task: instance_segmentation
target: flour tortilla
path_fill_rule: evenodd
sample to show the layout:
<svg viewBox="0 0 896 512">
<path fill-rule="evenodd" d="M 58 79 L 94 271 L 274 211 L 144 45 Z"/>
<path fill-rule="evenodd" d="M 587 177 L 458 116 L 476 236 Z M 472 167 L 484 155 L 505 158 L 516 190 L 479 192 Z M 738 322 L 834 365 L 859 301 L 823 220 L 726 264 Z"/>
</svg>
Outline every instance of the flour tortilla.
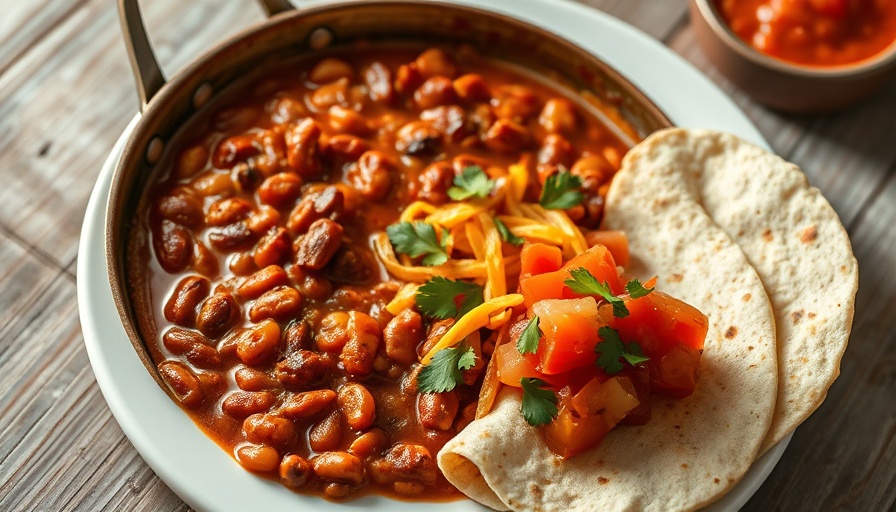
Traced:
<svg viewBox="0 0 896 512">
<path fill-rule="evenodd" d="M 858 284 L 858 269 L 847 234 L 834 210 L 817 189 L 810 186 L 803 172 L 795 165 L 729 134 L 700 130 L 671 129 L 657 133 L 644 142 L 643 157 L 630 159 L 626 165 L 637 173 L 659 166 L 682 173 L 699 195 L 699 201 L 707 213 L 741 248 L 763 282 L 775 314 L 779 369 L 778 396 L 770 430 L 760 450 L 760 455 L 795 429 L 822 403 L 830 386 L 839 374 L 839 367 L 850 333 Z"/>
<path fill-rule="evenodd" d="M 654 399 L 652 421 L 641 427 L 620 427 L 611 432 L 598 448 L 562 462 L 548 450 L 538 430 L 528 426 L 519 414 L 519 391 L 505 387 L 493 413 L 472 423 L 441 450 L 437 462 L 448 480 L 469 496 L 495 509 L 592 511 L 597 510 L 684 510 L 702 507 L 719 498 L 739 480 L 751 465 L 769 428 L 777 392 L 777 371 L 774 317 L 761 280 L 738 246 L 719 228 L 700 206 L 699 189 L 672 167 L 648 166 L 636 171 L 624 168 L 615 178 L 607 201 L 606 227 L 627 231 L 633 257 L 627 272 L 636 277 L 660 276 L 659 288 L 696 306 L 709 317 L 710 327 L 702 356 L 697 391 L 683 400 Z M 653 154 L 649 146 L 638 146 L 628 153 L 625 167 Z"/>
</svg>

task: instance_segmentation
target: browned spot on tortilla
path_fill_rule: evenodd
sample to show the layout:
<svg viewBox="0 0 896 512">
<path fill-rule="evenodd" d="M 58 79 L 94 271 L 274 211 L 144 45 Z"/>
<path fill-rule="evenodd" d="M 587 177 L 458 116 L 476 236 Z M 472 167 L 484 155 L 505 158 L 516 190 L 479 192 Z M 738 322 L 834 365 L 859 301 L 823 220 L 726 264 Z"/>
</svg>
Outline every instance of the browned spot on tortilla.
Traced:
<svg viewBox="0 0 896 512">
<path fill-rule="evenodd" d="M 552 464 L 556 466 L 559 466 L 563 463 L 557 458 L 552 458 L 551 460 Z"/>
<path fill-rule="evenodd" d="M 714 483 L 718 484 L 720 483 L 720 479 L 718 478 L 714 478 Z"/>
<path fill-rule="evenodd" d="M 765 242 L 770 242 L 774 239 L 773 238 L 771 230 L 767 228 L 762 233 L 762 237 Z"/>
<path fill-rule="evenodd" d="M 669 203 L 668 199 L 664 198 L 657 198 L 654 202 L 653 208 L 658 209 L 666 207 Z"/>
<path fill-rule="evenodd" d="M 754 347 L 752 346 L 748 346 L 748 351 L 750 351 L 754 350 Z"/>
<path fill-rule="evenodd" d="M 669 282 L 673 283 L 677 283 L 682 281 L 683 279 L 683 275 L 677 273 L 673 273 L 668 279 Z"/>
<path fill-rule="evenodd" d="M 809 312 L 807 315 L 807 316 L 809 319 L 813 319 L 817 316 L 816 313 L 812 312 Z"/>
<path fill-rule="evenodd" d="M 743 297 L 743 301 L 747 302 L 747 301 L 751 300 L 752 297 L 750 293 L 746 293 Z"/>
<path fill-rule="evenodd" d="M 733 326 L 730 326 L 726 331 L 724 336 L 728 339 L 732 339 L 737 335 L 738 331 L 737 327 Z"/>
<path fill-rule="evenodd" d="M 598 478 L 598 482 L 600 485 L 604 485 L 608 484 L 610 480 L 604 477 L 600 476 Z"/>
<path fill-rule="evenodd" d="M 800 360 L 803 364 L 808 364 L 809 360 L 807 357 L 801 357 Z"/>
<path fill-rule="evenodd" d="M 804 229 L 800 237 L 801 241 L 806 244 L 814 242 L 817 238 L 818 235 L 816 226 L 812 225 Z"/>
<path fill-rule="evenodd" d="M 791 312 L 791 317 L 794 324 L 797 324 L 801 319 L 803 315 L 803 311 L 801 309 L 800 311 L 796 311 L 792 313 Z"/>
<path fill-rule="evenodd" d="M 681 464 L 681 466 L 683 469 L 688 469 L 688 464 L 685 463 Z"/>
<path fill-rule="evenodd" d="M 533 494 L 542 495 L 543 493 L 542 489 L 536 484 L 532 483 L 531 483 L 529 487 L 531 493 Z"/>
</svg>

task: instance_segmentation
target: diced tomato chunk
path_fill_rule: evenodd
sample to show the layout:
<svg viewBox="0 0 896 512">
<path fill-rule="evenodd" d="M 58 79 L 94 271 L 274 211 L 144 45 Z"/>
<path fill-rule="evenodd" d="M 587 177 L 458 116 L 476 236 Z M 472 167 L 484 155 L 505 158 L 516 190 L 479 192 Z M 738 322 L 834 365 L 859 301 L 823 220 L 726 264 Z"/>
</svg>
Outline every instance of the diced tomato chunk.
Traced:
<svg viewBox="0 0 896 512">
<path fill-rule="evenodd" d="M 496 359 L 498 378 L 504 384 L 515 387 L 521 387 L 520 380 L 523 378 L 538 378 L 545 381 L 555 387 L 565 385 L 565 379 L 559 379 L 553 376 L 548 376 L 543 374 L 537 370 L 534 362 L 535 358 L 520 354 L 514 343 L 505 343 L 495 349 L 493 356 Z"/>
<path fill-rule="evenodd" d="M 551 375 L 570 371 L 575 368 L 594 364 L 595 356 L 594 349 L 599 340 L 598 331 L 601 325 L 597 304 L 593 297 L 584 297 L 577 299 L 548 299 L 537 302 L 532 306 L 532 312 L 540 318 L 540 328 L 544 335 L 537 350 L 538 362 L 538 369 L 543 373 Z"/>
<path fill-rule="evenodd" d="M 520 276 L 520 280 L 530 276 L 542 274 L 559 270 L 562 265 L 562 253 L 560 248 L 555 246 L 539 243 L 528 243 L 523 246 L 520 256 L 521 269 Z"/>
<path fill-rule="evenodd" d="M 520 288 L 523 295 L 525 305 L 529 310 L 535 302 L 546 299 L 560 299 L 582 297 L 575 293 L 565 284 L 565 280 L 571 278 L 569 270 L 580 268 L 586 268 L 599 282 L 606 282 L 613 293 L 618 294 L 623 293 L 624 289 L 616 269 L 616 265 L 610 252 L 604 246 L 595 246 L 570 260 L 559 270 L 531 276 L 520 280 Z"/>
<path fill-rule="evenodd" d="M 589 246 L 601 245 L 607 248 L 611 254 L 616 264 L 624 267 L 628 267 L 629 257 L 629 249 L 627 236 L 624 231 L 612 230 L 597 230 L 586 233 L 585 238 Z"/>
</svg>

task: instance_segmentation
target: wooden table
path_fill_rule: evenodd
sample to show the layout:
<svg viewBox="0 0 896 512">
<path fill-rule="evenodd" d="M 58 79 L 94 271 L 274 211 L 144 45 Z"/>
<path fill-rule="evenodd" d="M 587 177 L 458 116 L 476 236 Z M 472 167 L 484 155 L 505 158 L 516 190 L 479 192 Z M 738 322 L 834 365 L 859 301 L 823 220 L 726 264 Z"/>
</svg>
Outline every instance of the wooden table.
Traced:
<svg viewBox="0 0 896 512">
<path fill-rule="evenodd" d="M 0 510 L 181 510 L 189 508 L 148 468 L 116 424 L 97 386 L 83 346 L 76 301 L 76 263 L 79 233 L 89 193 L 112 145 L 136 111 L 137 100 L 119 29 L 115 3 L 108 0 L 0 0 L 0 203 Z M 580 0 L 635 25 L 672 48 L 710 76 L 749 115 L 778 154 L 799 164 L 835 207 L 850 234 L 862 274 L 851 343 L 842 363 L 842 373 L 822 407 L 798 430 L 780 463 L 746 508 L 750 510 L 893 510 L 896 502 L 896 258 L 896 79 L 870 101 L 839 114 L 787 116 L 759 107 L 712 69 L 694 40 L 684 0 Z M 263 16 L 252 0 L 144 0 L 144 14 L 159 57 L 170 74 L 204 49 Z"/>
</svg>

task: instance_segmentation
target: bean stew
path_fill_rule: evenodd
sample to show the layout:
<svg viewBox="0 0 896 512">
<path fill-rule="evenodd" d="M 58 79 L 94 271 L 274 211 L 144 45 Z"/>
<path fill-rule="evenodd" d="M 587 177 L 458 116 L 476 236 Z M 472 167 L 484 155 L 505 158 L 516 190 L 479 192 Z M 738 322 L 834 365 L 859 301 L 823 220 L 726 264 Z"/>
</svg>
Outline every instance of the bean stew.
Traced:
<svg viewBox="0 0 896 512">
<path fill-rule="evenodd" d="M 564 211 L 586 235 L 600 225 L 605 192 L 628 146 L 586 104 L 569 93 L 507 63 L 484 58 L 469 46 L 422 47 L 372 44 L 356 46 L 295 63 L 260 77 L 238 97 L 212 109 L 170 157 L 170 170 L 151 188 L 145 217 L 137 221 L 150 243 L 146 263 L 157 336 L 146 343 L 170 394 L 195 422 L 247 470 L 272 478 L 297 491 L 339 500 L 372 492 L 410 499 L 441 500 L 461 496 L 438 471 L 435 458 L 441 447 L 474 418 L 485 366 L 502 331 L 483 328 L 468 338 L 479 359 L 462 373 L 464 383 L 445 393 L 420 393 L 416 385 L 422 359 L 456 320 L 429 318 L 413 305 L 390 311 L 404 283 L 388 273 L 375 253 L 373 242 L 414 200 L 442 206 L 454 200 L 448 191 L 465 169 L 480 168 L 490 179 L 502 176 L 510 165 L 522 165 L 530 177 L 525 195 L 536 201 L 546 180 L 566 171 L 579 178 L 583 200 Z M 508 289 L 516 289 L 516 276 L 508 276 Z"/>
</svg>

